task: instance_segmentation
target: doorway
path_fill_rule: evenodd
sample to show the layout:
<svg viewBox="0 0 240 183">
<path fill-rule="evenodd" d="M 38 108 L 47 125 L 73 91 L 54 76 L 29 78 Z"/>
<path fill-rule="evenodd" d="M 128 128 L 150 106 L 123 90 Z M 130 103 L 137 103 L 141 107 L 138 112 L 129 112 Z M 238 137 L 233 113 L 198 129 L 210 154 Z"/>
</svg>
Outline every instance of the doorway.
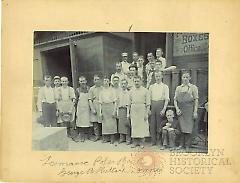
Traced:
<svg viewBox="0 0 240 183">
<path fill-rule="evenodd" d="M 65 46 L 63 47 L 57 48 L 41 52 L 43 63 L 43 71 L 44 75 L 51 75 L 52 77 L 56 76 L 56 75 L 61 77 L 64 76 L 68 77 L 69 81 L 69 86 L 72 86 L 72 72 L 71 65 L 70 48 L 69 46 Z"/>
</svg>

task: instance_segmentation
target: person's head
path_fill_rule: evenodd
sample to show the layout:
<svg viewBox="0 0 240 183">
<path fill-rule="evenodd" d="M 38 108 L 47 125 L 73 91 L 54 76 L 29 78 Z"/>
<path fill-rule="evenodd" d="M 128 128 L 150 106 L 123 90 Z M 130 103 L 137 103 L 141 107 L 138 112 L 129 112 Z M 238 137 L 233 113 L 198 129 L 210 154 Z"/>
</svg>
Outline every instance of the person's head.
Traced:
<svg viewBox="0 0 240 183">
<path fill-rule="evenodd" d="M 80 75 L 79 80 L 80 87 L 85 87 L 87 83 L 86 77 L 85 76 L 81 76 Z"/>
<path fill-rule="evenodd" d="M 154 59 L 149 62 L 150 66 L 151 69 L 155 69 L 155 63 L 156 63 Z"/>
<path fill-rule="evenodd" d="M 174 113 L 173 110 L 167 110 L 166 113 L 166 117 L 168 121 L 172 122 L 174 117 Z"/>
<path fill-rule="evenodd" d="M 138 59 L 139 66 L 141 67 L 143 65 L 144 61 L 144 58 L 141 54 Z"/>
<path fill-rule="evenodd" d="M 94 85 L 98 87 L 101 86 L 100 76 L 97 74 L 96 73 L 93 77 L 93 79 Z"/>
<path fill-rule="evenodd" d="M 105 87 L 109 87 L 109 85 L 110 81 L 108 76 L 104 76 L 103 81 L 103 86 Z"/>
<path fill-rule="evenodd" d="M 162 48 L 157 48 L 156 51 L 156 57 L 158 58 L 162 57 L 163 53 L 163 52 Z"/>
<path fill-rule="evenodd" d="M 65 77 L 61 77 L 61 83 L 63 87 L 67 87 L 69 82 L 67 77 L 63 76 Z"/>
<path fill-rule="evenodd" d="M 132 76 L 136 75 L 137 73 L 137 69 L 135 65 L 130 65 L 129 68 L 129 75 Z"/>
<path fill-rule="evenodd" d="M 118 76 L 114 76 L 112 82 L 113 82 L 113 86 L 116 87 L 120 86 L 119 85 L 119 77 Z"/>
<path fill-rule="evenodd" d="M 126 61 L 127 62 L 128 57 L 128 53 L 125 52 L 121 54 L 122 58 L 122 61 Z"/>
<path fill-rule="evenodd" d="M 44 78 L 44 84 L 48 87 L 50 87 L 52 83 L 52 77 L 49 75 L 45 75 Z"/>
<path fill-rule="evenodd" d="M 54 81 L 53 82 L 55 87 L 60 87 L 61 83 L 60 77 L 59 76 L 55 76 L 54 79 Z"/>
<path fill-rule="evenodd" d="M 137 61 L 138 59 L 138 53 L 137 52 L 133 52 L 132 57 L 133 61 Z"/>
<path fill-rule="evenodd" d="M 156 83 L 161 83 L 163 78 L 163 74 L 160 70 L 159 72 L 155 72 L 155 77 Z"/>
<path fill-rule="evenodd" d="M 162 67 L 162 63 L 158 61 L 156 62 L 155 63 L 155 69 L 156 71 L 160 71 Z"/>
<path fill-rule="evenodd" d="M 116 72 L 120 73 L 122 70 L 122 64 L 119 62 L 117 62 L 116 65 Z"/>
<path fill-rule="evenodd" d="M 126 90 L 128 85 L 128 81 L 126 79 L 122 79 L 121 82 L 121 86 L 123 90 Z"/>
<path fill-rule="evenodd" d="M 188 84 L 191 78 L 190 73 L 186 71 L 184 73 L 183 71 L 182 78 L 182 83 L 184 84 Z"/>
<path fill-rule="evenodd" d="M 154 58 L 153 53 L 149 53 L 148 52 L 147 57 L 148 62 L 152 62 L 150 61 L 154 60 Z"/>
<path fill-rule="evenodd" d="M 134 83 L 136 88 L 139 88 L 140 87 L 142 83 L 141 82 L 141 76 L 137 75 L 135 76 L 134 77 Z"/>
</svg>

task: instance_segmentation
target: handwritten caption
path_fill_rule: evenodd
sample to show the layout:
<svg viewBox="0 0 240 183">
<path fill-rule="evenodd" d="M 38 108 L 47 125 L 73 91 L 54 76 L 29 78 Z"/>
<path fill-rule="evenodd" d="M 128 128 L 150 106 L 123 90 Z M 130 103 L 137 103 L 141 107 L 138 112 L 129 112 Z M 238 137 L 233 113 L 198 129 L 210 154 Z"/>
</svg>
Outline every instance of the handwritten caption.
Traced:
<svg viewBox="0 0 240 183">
<path fill-rule="evenodd" d="M 60 160 L 51 155 L 45 155 L 40 161 L 42 166 L 48 168 L 54 168 L 56 171 L 56 175 L 61 177 L 65 177 L 70 176 L 75 178 L 86 175 L 97 174 L 126 174 L 130 174 L 135 175 L 139 177 L 154 177 L 162 173 L 163 169 L 163 161 L 158 161 L 161 163 L 155 164 L 156 160 L 150 158 L 153 158 L 148 155 L 143 154 L 131 154 L 131 156 L 123 156 L 116 159 L 112 159 L 107 156 L 98 156 L 94 159 L 89 161 L 81 160 L 70 161 Z M 83 157 L 78 159 L 84 159 Z"/>
</svg>

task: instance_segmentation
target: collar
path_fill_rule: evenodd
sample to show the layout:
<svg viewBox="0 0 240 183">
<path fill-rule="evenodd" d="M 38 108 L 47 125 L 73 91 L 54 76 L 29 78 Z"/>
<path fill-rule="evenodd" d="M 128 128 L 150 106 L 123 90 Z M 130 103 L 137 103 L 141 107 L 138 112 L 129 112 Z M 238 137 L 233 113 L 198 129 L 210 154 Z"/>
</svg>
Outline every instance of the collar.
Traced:
<svg viewBox="0 0 240 183">
<path fill-rule="evenodd" d="M 163 82 L 159 83 L 155 83 L 155 85 L 163 85 Z"/>
<path fill-rule="evenodd" d="M 190 87 L 192 84 L 190 83 L 189 82 L 186 86 Z M 186 85 L 182 84 L 181 83 L 181 87 L 184 87 Z"/>
</svg>

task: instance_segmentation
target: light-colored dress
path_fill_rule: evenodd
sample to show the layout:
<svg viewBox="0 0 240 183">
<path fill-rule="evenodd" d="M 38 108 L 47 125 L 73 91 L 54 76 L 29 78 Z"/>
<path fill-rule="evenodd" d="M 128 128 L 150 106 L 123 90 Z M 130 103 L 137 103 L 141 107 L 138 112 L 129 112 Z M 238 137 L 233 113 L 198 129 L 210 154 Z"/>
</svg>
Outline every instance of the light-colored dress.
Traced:
<svg viewBox="0 0 240 183">
<path fill-rule="evenodd" d="M 91 127 L 92 125 L 92 123 L 90 121 L 90 113 L 89 98 L 89 93 L 87 92 L 82 91 L 81 88 L 78 88 L 76 91 L 78 98 L 77 110 L 76 117 L 76 126 L 79 127 Z M 88 92 L 88 89 L 87 90 Z"/>
<path fill-rule="evenodd" d="M 151 105 L 150 104 L 150 100 L 149 93 L 147 89 L 141 86 L 140 88 L 135 88 L 134 86 L 130 92 L 130 102 L 131 106 L 130 110 L 131 126 L 131 137 L 134 138 L 141 138 L 148 137 L 149 135 L 149 128 L 148 119 L 145 120 L 144 118 L 146 117 L 148 118 L 147 110 L 147 106 Z"/>
<path fill-rule="evenodd" d="M 114 104 L 117 100 L 115 91 L 111 88 L 103 88 L 100 93 L 99 96 L 99 103 L 100 103 L 102 107 L 101 106 L 103 118 L 102 125 L 102 134 L 104 135 L 113 134 L 117 133 L 117 124 L 116 117 L 115 119 L 112 115 L 114 111 Z"/>
</svg>

